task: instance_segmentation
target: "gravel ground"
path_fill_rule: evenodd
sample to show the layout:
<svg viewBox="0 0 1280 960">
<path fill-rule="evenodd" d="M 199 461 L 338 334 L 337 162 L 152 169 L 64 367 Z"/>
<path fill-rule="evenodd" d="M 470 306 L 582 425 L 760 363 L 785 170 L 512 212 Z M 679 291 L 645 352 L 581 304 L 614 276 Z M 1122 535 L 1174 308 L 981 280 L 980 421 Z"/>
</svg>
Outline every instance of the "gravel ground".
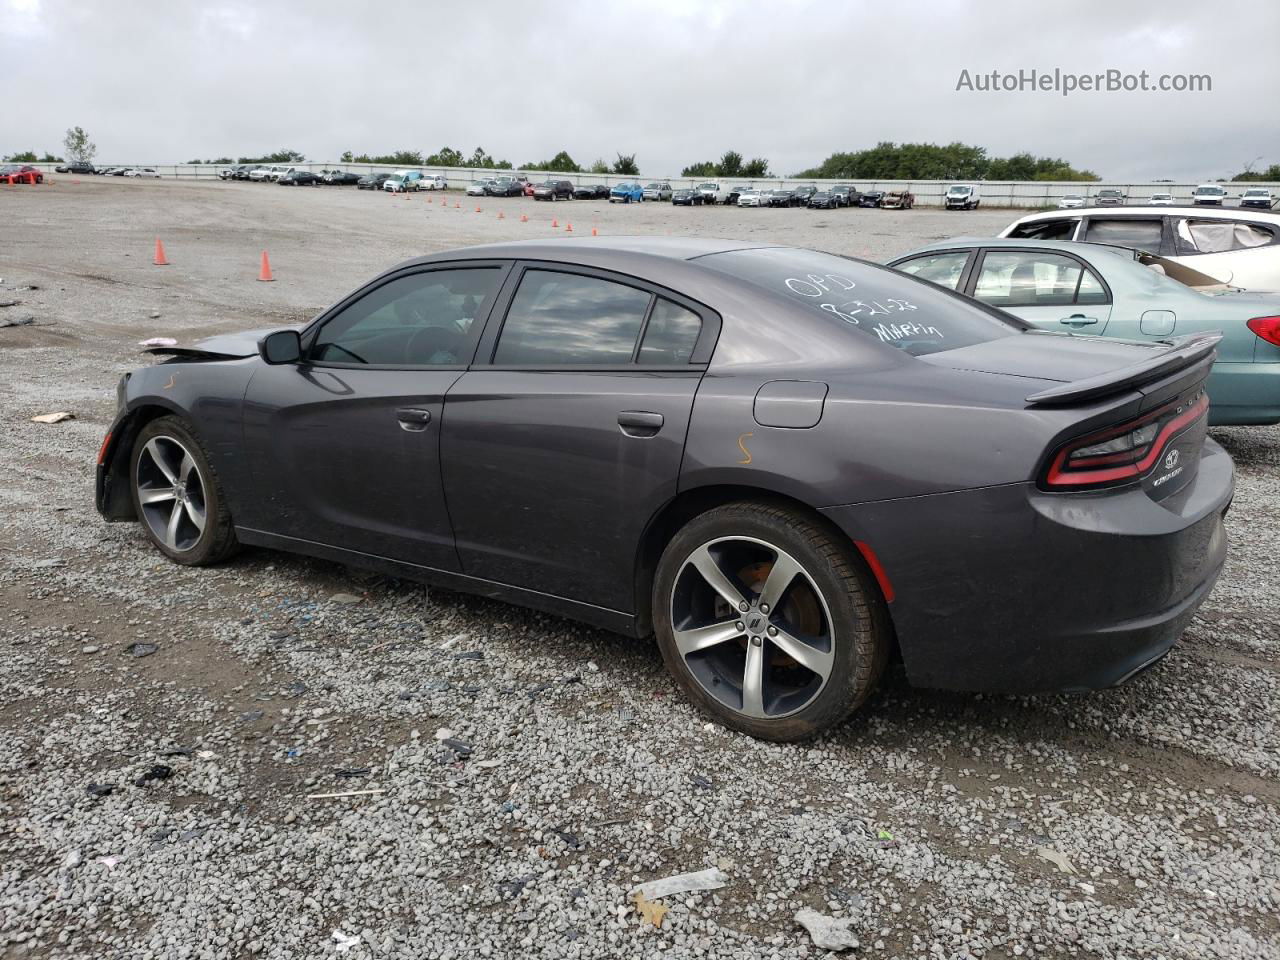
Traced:
<svg viewBox="0 0 1280 960">
<path fill-rule="evenodd" d="M 756 236 L 882 259 L 943 235 L 994 233 L 1010 212 L 738 210 L 492 200 L 451 206 L 340 189 L 60 179 L 49 187 L 0 191 L 0 303 L 0 322 L 31 315 L 34 323 L 0 330 L 0 957 L 161 958 L 824 957 L 793 919 L 802 907 L 852 920 L 860 955 L 906 957 L 1254 958 L 1280 955 L 1280 674 L 1277 670 L 1280 430 L 1215 430 L 1237 461 L 1239 491 L 1228 524 L 1233 549 L 1223 578 L 1172 656 L 1126 688 L 1080 697 L 994 698 L 911 690 L 897 674 L 852 722 L 810 746 L 765 745 L 708 723 L 678 697 L 654 647 L 514 607 L 255 549 L 216 569 L 192 570 L 165 563 L 133 525 L 104 525 L 92 508 L 92 465 L 122 371 L 142 363 L 135 342 L 302 320 L 386 266 L 415 254 L 483 240 L 549 235 L 552 214 L 578 231 Z M 729 877 L 720 890 L 670 897 L 661 929 L 644 922 L 626 895 L 638 882 L 712 866 Z M 269 249 L 278 282 L 254 283 L 261 249 Z M 29 423 L 31 415 L 64 409 L 77 419 L 54 425 Z M 171 267 L 150 265 L 154 236 L 164 239 Z M 356 797 L 309 799 L 310 794 L 378 790 Z"/>
</svg>

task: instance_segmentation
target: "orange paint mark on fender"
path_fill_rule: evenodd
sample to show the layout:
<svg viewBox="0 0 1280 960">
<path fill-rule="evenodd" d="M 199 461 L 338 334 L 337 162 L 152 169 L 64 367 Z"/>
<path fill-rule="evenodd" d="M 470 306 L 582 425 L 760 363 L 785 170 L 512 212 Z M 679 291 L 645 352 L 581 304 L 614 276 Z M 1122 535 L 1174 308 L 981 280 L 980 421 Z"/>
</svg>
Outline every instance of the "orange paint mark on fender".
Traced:
<svg viewBox="0 0 1280 960">
<path fill-rule="evenodd" d="M 748 465 L 752 463 L 752 455 L 745 444 L 745 439 L 753 436 L 753 432 L 748 432 L 740 435 L 737 442 L 740 449 L 744 455 L 744 459 L 737 462 L 742 465 Z"/>
</svg>

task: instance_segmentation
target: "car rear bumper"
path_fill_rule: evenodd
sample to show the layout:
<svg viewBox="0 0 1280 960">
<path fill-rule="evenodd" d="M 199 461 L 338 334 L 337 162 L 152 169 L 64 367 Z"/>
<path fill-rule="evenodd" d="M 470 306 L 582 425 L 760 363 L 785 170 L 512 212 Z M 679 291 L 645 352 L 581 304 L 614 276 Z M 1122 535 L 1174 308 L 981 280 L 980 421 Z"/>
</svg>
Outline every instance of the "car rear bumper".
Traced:
<svg viewBox="0 0 1280 960">
<path fill-rule="evenodd" d="M 1223 518 L 1235 489 L 1231 457 L 1211 440 L 1206 440 L 1197 476 L 1180 491 L 1157 503 L 1139 487 L 1095 493 L 1048 494 L 1027 483 L 823 510 L 851 538 L 873 549 L 895 594 L 890 610 L 910 681 L 917 686 L 972 691 L 1019 693 L 1099 689 L 1121 683 L 1168 652 L 1210 591 L 1224 563 L 1227 548 Z"/>
</svg>

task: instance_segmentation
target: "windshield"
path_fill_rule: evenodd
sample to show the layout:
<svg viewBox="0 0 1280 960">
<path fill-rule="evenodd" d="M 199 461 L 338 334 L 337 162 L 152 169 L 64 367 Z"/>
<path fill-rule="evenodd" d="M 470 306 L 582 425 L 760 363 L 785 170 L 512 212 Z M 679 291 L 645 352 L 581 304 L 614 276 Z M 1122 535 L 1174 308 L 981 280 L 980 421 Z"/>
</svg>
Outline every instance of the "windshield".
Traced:
<svg viewBox="0 0 1280 960">
<path fill-rule="evenodd" d="M 951 186 L 947 192 L 951 195 L 968 195 L 971 191 L 972 188 L 968 186 Z"/>
<path fill-rule="evenodd" d="M 1206 195 L 1225 195 L 1225 191 L 1222 187 L 1208 186 L 1204 186 L 1197 188 L 1196 193 Z"/>
<path fill-rule="evenodd" d="M 1245 196 L 1250 197 L 1269 197 L 1270 194 L 1269 190 L 1261 189 L 1251 189 L 1246 191 Z"/>
<path fill-rule="evenodd" d="M 820 252 L 793 248 L 767 248 L 725 252 L 701 257 L 698 262 L 779 294 L 822 314 L 835 323 L 917 356 L 963 347 L 1022 332 L 1021 327 L 925 282 L 892 270 Z"/>
<path fill-rule="evenodd" d="M 1116 197 L 1121 196 L 1120 190 L 1104 189 L 1099 191 L 1099 196 Z"/>
</svg>

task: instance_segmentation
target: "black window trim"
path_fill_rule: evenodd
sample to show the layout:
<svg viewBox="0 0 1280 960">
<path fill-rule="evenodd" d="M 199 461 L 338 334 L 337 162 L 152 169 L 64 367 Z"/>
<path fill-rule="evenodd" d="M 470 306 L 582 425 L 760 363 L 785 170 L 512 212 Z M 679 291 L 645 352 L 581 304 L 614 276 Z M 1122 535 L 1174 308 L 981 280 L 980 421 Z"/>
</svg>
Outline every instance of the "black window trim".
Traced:
<svg viewBox="0 0 1280 960">
<path fill-rule="evenodd" d="M 434 261 L 397 269 L 374 278 L 309 322 L 301 332 L 301 365 L 309 368 L 392 371 L 466 371 L 475 361 L 475 354 L 495 307 L 499 302 L 512 269 L 512 261 L 503 259 L 460 259 L 447 261 Z M 477 331 L 471 339 L 471 356 L 466 362 L 451 364 L 368 364 L 313 360 L 308 356 L 321 329 L 352 305 L 389 283 L 409 276 L 458 269 L 496 269 L 497 280 L 493 294 L 489 297 L 488 308 L 475 318 L 474 326 Z"/>
<path fill-rule="evenodd" d="M 518 260 L 514 265 L 491 311 L 471 368 L 495 371 L 614 373 L 700 373 L 707 368 L 721 329 L 721 316 L 708 307 L 666 287 L 631 275 L 582 264 L 558 261 Z M 576 274 L 635 288 L 651 295 L 632 352 L 632 362 L 625 364 L 498 364 L 493 359 L 514 297 L 525 274 L 532 270 Z M 702 320 L 702 326 L 688 364 L 638 364 L 638 354 L 656 299 L 660 296 L 692 312 Z"/>
<path fill-rule="evenodd" d="M 1085 304 L 1084 306 L 1114 306 L 1114 296 L 1110 287 L 1102 273 L 1081 257 L 1075 253 L 1056 249 L 1003 246 L 986 246 L 979 248 L 974 248 L 979 255 L 971 262 L 971 270 L 963 294 L 980 303 L 976 295 L 976 286 L 987 254 L 1012 252 L 1059 256 L 1074 261 L 1081 267 L 1082 271 L 1087 270 L 1096 277 L 1106 294 L 1106 301 L 1098 303 Z M 1076 306 L 1080 283 L 1084 272 L 1079 277 L 1070 303 L 1062 304 L 1045 304 L 1045 307 Z M 986 304 L 996 309 L 1003 310 L 1026 308 L 1037 306 L 1032 304 L 1022 305 L 1012 305 Z"/>
</svg>

